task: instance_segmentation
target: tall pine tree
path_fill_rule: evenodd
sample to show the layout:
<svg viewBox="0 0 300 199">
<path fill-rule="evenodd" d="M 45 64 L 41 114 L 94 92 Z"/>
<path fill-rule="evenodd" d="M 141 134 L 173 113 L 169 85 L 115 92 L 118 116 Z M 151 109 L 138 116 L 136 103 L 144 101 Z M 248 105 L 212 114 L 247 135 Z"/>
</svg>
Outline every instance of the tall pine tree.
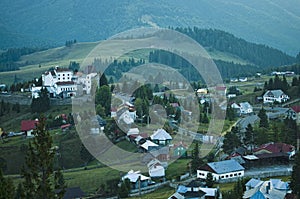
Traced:
<svg viewBox="0 0 300 199">
<path fill-rule="evenodd" d="M 291 178 L 290 187 L 292 190 L 292 192 L 298 196 L 299 199 L 300 195 L 300 171 L 299 173 L 300 169 L 300 154 L 299 151 L 296 155 Z"/>
<path fill-rule="evenodd" d="M 192 152 L 191 168 L 192 172 L 193 173 L 197 172 L 198 167 L 202 166 L 203 164 L 203 160 L 200 158 L 199 145 L 197 141 Z"/>
<path fill-rule="evenodd" d="M 54 178 L 54 171 L 53 166 L 54 160 L 55 150 L 52 145 L 52 138 L 50 135 L 49 131 L 46 130 L 46 123 L 45 118 L 41 117 L 34 132 L 34 137 L 33 141 L 29 143 L 29 148 L 25 160 L 25 164 L 23 168 L 21 173 L 24 179 L 23 185 L 25 198 L 38 198 L 43 199 L 62 198 L 63 192 L 65 185 L 61 184 L 55 187 L 58 183 L 54 182 L 54 185 L 52 181 L 59 178 Z M 55 189 L 60 189 L 63 191 L 59 194 L 55 194 Z"/>
<path fill-rule="evenodd" d="M 260 119 L 259 127 L 267 128 L 269 127 L 269 123 L 268 118 L 266 112 L 267 111 L 263 108 L 259 111 L 258 116 Z"/>
</svg>

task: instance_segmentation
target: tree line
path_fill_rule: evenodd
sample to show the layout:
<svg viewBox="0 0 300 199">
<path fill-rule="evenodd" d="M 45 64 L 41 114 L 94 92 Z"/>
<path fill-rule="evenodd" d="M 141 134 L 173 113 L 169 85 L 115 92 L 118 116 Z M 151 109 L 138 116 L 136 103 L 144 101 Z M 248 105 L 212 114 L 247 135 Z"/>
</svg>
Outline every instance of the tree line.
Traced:
<svg viewBox="0 0 300 199">
<path fill-rule="evenodd" d="M 123 73 L 128 71 L 134 67 L 144 64 L 145 64 L 145 60 L 143 59 L 136 59 L 132 58 L 121 60 L 113 59 L 115 60 L 103 60 L 99 58 L 95 58 L 93 62 L 93 66 L 95 66 L 97 70 L 104 68 L 106 68 L 105 69 L 104 73 L 108 76 L 112 76 L 116 78 L 117 80 L 121 78 Z"/>
<path fill-rule="evenodd" d="M 284 75 L 282 78 L 277 75 L 276 74 L 274 78 L 270 78 L 268 82 L 267 80 L 264 85 L 263 91 L 280 89 L 287 94 L 292 98 L 296 98 L 300 97 L 300 76 L 294 76 L 292 79 L 292 80 L 291 84 L 288 83 L 286 78 Z"/>
<path fill-rule="evenodd" d="M 204 47 L 211 48 L 224 52 L 227 52 L 238 56 L 243 59 L 248 61 L 256 65 L 264 67 L 273 66 L 279 66 L 283 65 L 292 64 L 296 62 L 296 58 L 288 55 L 281 51 L 265 45 L 252 43 L 248 42 L 243 39 L 235 37 L 234 35 L 227 32 L 221 30 L 211 29 L 202 29 L 195 27 L 182 28 L 178 27 L 174 29 L 180 32 L 189 36 L 195 40 Z"/>
<path fill-rule="evenodd" d="M 66 48 L 67 47 L 71 47 L 72 45 L 77 43 L 77 40 L 75 39 L 73 40 L 67 40 L 65 43 Z"/>
<path fill-rule="evenodd" d="M 184 77 L 190 81 L 199 81 L 199 80 L 203 81 L 203 79 L 199 73 L 194 67 L 193 65 L 188 62 L 188 61 L 176 54 L 163 50 L 154 50 L 149 53 L 149 62 L 152 63 L 158 63 L 170 66 L 171 67 L 178 70 Z M 232 62 L 228 62 L 220 60 L 213 60 L 216 65 L 223 79 L 228 79 L 232 77 L 245 76 L 251 76 L 255 74 L 256 72 L 261 70 L 259 66 L 250 64 L 240 64 Z"/>
<path fill-rule="evenodd" d="M 18 113 L 19 113 L 21 109 L 21 107 L 19 103 L 12 104 L 8 102 L 3 102 L 5 101 L 1 100 L 0 107 L 0 117 L 6 115 L 4 114 L 8 114 L 12 111 Z"/>
<path fill-rule="evenodd" d="M 270 78 L 268 82 L 265 82 L 264 87 L 265 92 L 267 90 L 273 90 L 280 89 L 285 92 L 287 92 L 287 90 L 288 90 L 290 86 L 287 81 L 285 76 L 282 77 L 284 78 L 281 78 L 277 75 L 276 74 L 274 78 Z"/>
<path fill-rule="evenodd" d="M 24 47 L 22 48 L 11 48 L 4 52 L 0 54 L 0 72 L 8 71 L 12 71 L 19 70 L 19 67 L 21 67 L 25 65 L 26 64 L 17 63 L 15 62 L 19 61 L 21 56 L 26 55 L 39 51 L 44 50 L 40 48 L 28 48 Z"/>
</svg>

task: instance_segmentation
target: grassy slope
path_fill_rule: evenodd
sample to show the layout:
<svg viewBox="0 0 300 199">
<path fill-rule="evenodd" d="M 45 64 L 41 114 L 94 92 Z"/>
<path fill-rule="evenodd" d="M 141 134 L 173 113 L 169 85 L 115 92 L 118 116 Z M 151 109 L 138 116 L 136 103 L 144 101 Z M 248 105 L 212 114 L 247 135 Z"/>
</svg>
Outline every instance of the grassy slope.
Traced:
<svg viewBox="0 0 300 199">
<path fill-rule="evenodd" d="M 89 43 L 80 43 L 76 44 L 71 47 L 61 47 L 50 49 L 43 51 L 34 53 L 29 55 L 23 56 L 19 62 L 22 63 L 27 63 L 26 66 L 22 67 L 18 71 L 0 72 L 0 78 L 1 82 L 9 85 L 14 82 L 15 74 L 20 82 L 29 80 L 40 77 L 42 73 L 49 69 L 50 67 L 54 67 L 58 65 L 60 66 L 67 67 L 71 61 L 75 61 L 81 63 L 82 61 L 88 54 L 99 42 L 91 42 Z M 41 67 L 38 67 L 40 63 Z"/>
<path fill-rule="evenodd" d="M 87 43 L 78 43 L 70 47 L 62 47 L 54 48 L 24 56 L 21 57 L 20 63 L 24 63 L 27 64 L 23 67 L 21 67 L 19 71 L 0 72 L 0 82 L 10 85 L 14 80 L 16 76 L 20 82 L 30 80 L 41 76 L 41 74 L 51 67 L 58 65 L 63 67 L 67 67 L 71 61 L 82 63 L 83 59 L 88 55 L 91 50 L 99 44 L 99 42 L 91 42 Z M 248 64 L 248 62 L 234 55 L 227 53 L 214 50 L 211 50 L 208 52 L 213 59 L 220 60 L 242 64 Z M 147 59 L 147 51 L 143 51 L 132 52 L 127 55 L 122 56 L 124 59 L 131 57 Z M 114 50 L 114 47 L 110 48 Z M 113 54 L 113 51 L 110 53 Z M 123 46 L 122 44 L 119 45 Z M 38 66 L 41 65 L 41 67 Z"/>
</svg>

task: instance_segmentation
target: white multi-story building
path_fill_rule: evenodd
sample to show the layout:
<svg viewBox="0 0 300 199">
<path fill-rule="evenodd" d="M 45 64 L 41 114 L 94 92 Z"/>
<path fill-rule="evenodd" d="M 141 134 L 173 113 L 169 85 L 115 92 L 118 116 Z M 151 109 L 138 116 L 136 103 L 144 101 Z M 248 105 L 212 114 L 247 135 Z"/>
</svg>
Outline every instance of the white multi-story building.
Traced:
<svg viewBox="0 0 300 199">
<path fill-rule="evenodd" d="M 76 78 L 76 82 L 81 85 L 82 85 L 83 89 L 83 90 L 86 94 L 90 94 L 91 92 L 93 81 L 94 78 L 95 80 L 96 85 L 97 83 L 97 87 L 99 82 L 97 78 L 98 76 L 98 74 L 96 73 L 91 73 L 89 74 L 77 74 Z"/>
<path fill-rule="evenodd" d="M 43 73 L 42 78 L 43 86 L 53 86 L 58 82 L 68 82 L 72 81 L 73 73 L 74 72 L 68 69 L 60 68 L 57 65 L 54 70 L 48 71 L 44 74 Z"/>
<path fill-rule="evenodd" d="M 66 98 L 76 96 L 76 94 L 82 95 L 80 94 L 83 93 L 90 94 L 91 92 L 92 86 L 94 83 L 98 86 L 99 81 L 97 80 L 98 74 L 96 73 L 92 73 L 88 74 L 78 73 L 74 75 L 72 70 L 67 69 L 56 66 L 55 69 L 51 70 L 48 71 L 43 74 L 42 75 L 42 87 L 34 87 L 32 89 L 32 96 L 33 98 L 37 98 L 41 89 L 43 87 L 47 88 L 48 92 L 49 92 L 51 97 L 59 97 Z M 95 81 L 92 80 L 95 79 Z"/>
<path fill-rule="evenodd" d="M 40 90 L 44 87 L 45 88 L 46 88 L 50 95 L 50 97 L 60 97 L 65 98 L 69 97 L 76 96 L 77 89 L 77 85 L 73 80 L 73 71 L 70 70 L 65 68 L 60 68 L 56 65 L 55 69 L 51 70 L 48 71 L 43 74 L 42 75 L 42 86 L 40 87 L 33 87 L 31 88 L 32 94 L 32 98 L 36 98 L 39 97 Z"/>
</svg>

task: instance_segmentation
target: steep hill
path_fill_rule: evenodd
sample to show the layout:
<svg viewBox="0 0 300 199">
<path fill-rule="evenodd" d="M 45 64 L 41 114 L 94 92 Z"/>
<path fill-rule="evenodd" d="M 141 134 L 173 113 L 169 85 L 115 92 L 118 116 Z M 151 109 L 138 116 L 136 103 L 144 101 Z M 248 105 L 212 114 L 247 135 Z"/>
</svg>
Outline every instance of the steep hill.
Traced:
<svg viewBox="0 0 300 199">
<path fill-rule="evenodd" d="M 230 32 L 239 37 L 245 38 L 246 40 L 264 44 L 280 49 L 290 54 L 294 55 L 299 52 L 300 41 L 298 38 L 300 34 L 300 1 L 294 0 L 287 1 L 283 0 L 254 0 L 250 1 L 238 0 L 233 1 L 229 0 L 205 0 L 193 1 L 175 0 L 171 1 L 165 0 L 157 0 L 147 1 L 131 0 L 132 1 L 103 0 L 99 1 L 95 0 L 80 1 L 62 0 L 19 0 L 16 2 L 8 0 L 2 0 L 0 4 L 0 48 L 45 45 L 62 45 L 66 40 L 75 39 L 81 42 L 86 41 L 96 41 L 107 38 L 119 32 L 133 28 L 144 26 L 157 26 L 166 27 L 171 26 L 176 27 L 197 26 L 201 28 L 216 28 Z"/>
</svg>

